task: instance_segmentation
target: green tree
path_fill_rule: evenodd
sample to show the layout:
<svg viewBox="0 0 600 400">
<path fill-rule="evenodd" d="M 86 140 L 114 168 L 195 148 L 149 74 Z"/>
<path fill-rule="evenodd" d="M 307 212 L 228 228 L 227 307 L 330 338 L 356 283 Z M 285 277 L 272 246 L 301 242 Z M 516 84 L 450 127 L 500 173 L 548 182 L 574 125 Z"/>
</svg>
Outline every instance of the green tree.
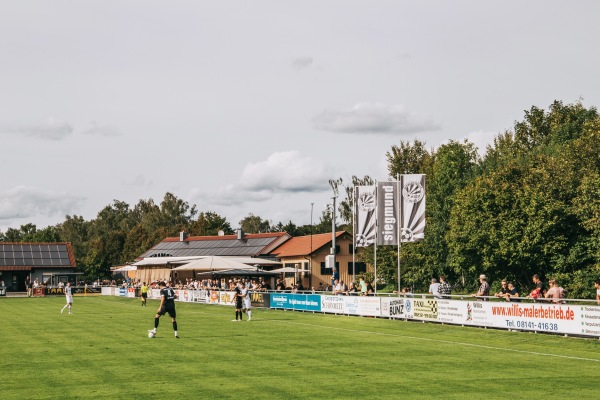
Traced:
<svg viewBox="0 0 600 400">
<path fill-rule="evenodd" d="M 88 251 L 84 260 L 86 277 L 95 277 L 100 276 L 105 277 L 109 276 L 110 267 L 123 263 L 123 250 L 129 228 L 129 218 L 131 211 L 128 204 L 122 201 L 114 200 L 113 204 L 107 206 L 99 212 L 96 218 L 90 222 L 88 229 L 89 238 L 88 245 Z"/>
<path fill-rule="evenodd" d="M 366 174 L 362 179 L 356 176 L 351 176 L 350 184 L 344 186 L 344 190 L 345 198 L 340 201 L 339 204 L 338 210 L 341 220 L 348 224 L 351 224 L 353 220 L 354 194 L 355 188 L 357 186 L 370 186 L 375 184 L 375 180 Z M 341 177 L 338 181 L 342 182 Z M 350 231 L 352 229 L 350 225 Z"/>
<path fill-rule="evenodd" d="M 302 236 L 303 234 L 300 230 L 298 226 L 296 226 L 291 220 L 285 225 L 281 222 L 272 227 L 273 232 L 285 232 L 292 236 Z"/>
<path fill-rule="evenodd" d="M 469 282 L 475 282 L 477 274 L 486 273 L 492 280 L 507 277 L 520 281 L 522 285 L 528 285 L 532 274 L 536 273 L 560 279 L 573 295 L 585 295 L 583 287 L 590 284 L 583 282 L 581 271 L 592 272 L 597 264 L 595 240 L 590 238 L 590 226 L 583 223 L 586 214 L 591 215 L 584 205 L 595 194 L 589 190 L 600 167 L 599 121 L 596 109 L 586 109 L 579 103 L 570 106 L 555 101 L 547 112 L 535 107 L 525 113 L 525 120 L 515 123 L 514 132 L 506 132 L 498 137 L 493 146 L 489 147 L 482 164 L 483 174 L 457 193 L 450 215 L 450 227 L 447 237 L 450 263 L 457 273 L 464 274 Z"/>
<path fill-rule="evenodd" d="M 448 249 L 446 241 L 446 235 L 450 229 L 449 220 L 451 211 L 454 205 L 455 194 L 470 183 L 479 173 L 477 148 L 466 140 L 462 143 L 452 140 L 447 144 L 440 146 L 434 154 L 431 172 L 427 177 L 426 188 L 427 214 L 427 220 L 425 240 L 418 250 L 424 252 L 423 256 L 427 259 L 425 265 L 431 266 L 421 278 L 427 281 L 431 278 L 443 274 L 447 275 L 451 272 L 447 269 Z"/>
<path fill-rule="evenodd" d="M 230 223 L 223 217 L 214 212 L 200 212 L 198 219 L 190 224 L 189 233 L 190 235 L 199 236 L 206 236 L 217 235 L 219 231 L 223 231 L 227 235 L 234 234 L 235 232 L 231 227 Z"/>
<path fill-rule="evenodd" d="M 269 220 L 263 220 L 262 218 L 251 213 L 249 213 L 246 217 L 239 222 L 240 228 L 246 233 L 265 233 L 271 231 L 271 224 Z"/>
<path fill-rule="evenodd" d="M 85 262 L 89 247 L 89 242 L 88 232 L 89 222 L 85 221 L 83 217 L 74 215 L 74 216 L 67 215 L 64 222 L 57 225 L 57 228 L 61 241 L 71 243 L 78 268 L 83 271 L 85 268 Z"/>
<path fill-rule="evenodd" d="M 167 228 L 172 228 L 171 231 L 174 235 L 189 226 L 197 213 L 196 207 L 170 193 L 167 192 L 164 197 L 160 205 L 161 215 L 160 226 Z"/>
<path fill-rule="evenodd" d="M 425 143 L 415 139 L 412 144 L 408 142 L 401 141 L 399 146 L 394 145 L 390 151 L 386 153 L 388 165 L 389 177 L 395 177 L 404 174 L 419 174 L 421 173 L 428 174 L 433 162 L 434 151 L 425 149 Z"/>
<path fill-rule="evenodd" d="M 324 210 L 323 210 L 318 224 L 314 225 L 314 230 L 313 234 L 330 233 L 332 230 L 332 211 L 331 206 L 329 203 Z"/>
</svg>

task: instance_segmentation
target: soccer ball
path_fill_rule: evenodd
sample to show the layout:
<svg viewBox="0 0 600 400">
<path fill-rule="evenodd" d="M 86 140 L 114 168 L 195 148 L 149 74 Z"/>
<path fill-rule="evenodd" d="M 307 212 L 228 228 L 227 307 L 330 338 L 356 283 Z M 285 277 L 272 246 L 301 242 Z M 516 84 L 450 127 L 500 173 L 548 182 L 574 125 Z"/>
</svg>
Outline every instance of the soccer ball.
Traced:
<svg viewBox="0 0 600 400">
<path fill-rule="evenodd" d="M 156 335 L 156 333 L 152 331 L 148 331 L 148 337 L 150 338 L 154 338 Z"/>
</svg>

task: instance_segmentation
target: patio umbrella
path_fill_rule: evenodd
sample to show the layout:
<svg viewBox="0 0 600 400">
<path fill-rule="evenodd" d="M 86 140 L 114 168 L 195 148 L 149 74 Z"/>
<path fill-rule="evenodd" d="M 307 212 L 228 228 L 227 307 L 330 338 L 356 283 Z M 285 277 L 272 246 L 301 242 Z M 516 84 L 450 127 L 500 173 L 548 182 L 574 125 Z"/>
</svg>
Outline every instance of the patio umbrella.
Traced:
<svg viewBox="0 0 600 400">
<path fill-rule="evenodd" d="M 252 268 L 247 264 L 223 257 L 215 256 L 210 256 L 197 260 L 193 261 L 179 267 L 173 268 L 173 271 L 193 270 L 196 271 L 217 271 L 222 270 L 243 269 L 247 269 Z"/>
</svg>

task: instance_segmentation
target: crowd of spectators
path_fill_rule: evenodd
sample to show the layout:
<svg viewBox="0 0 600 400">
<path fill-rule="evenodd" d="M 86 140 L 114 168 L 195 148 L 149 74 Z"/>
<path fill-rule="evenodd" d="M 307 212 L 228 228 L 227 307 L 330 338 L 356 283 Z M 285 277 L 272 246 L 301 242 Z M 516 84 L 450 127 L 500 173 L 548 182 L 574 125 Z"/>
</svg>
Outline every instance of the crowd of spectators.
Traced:
<svg viewBox="0 0 600 400">
<path fill-rule="evenodd" d="M 490 296 L 491 286 L 485 274 L 479 275 L 479 284 L 477 292 L 470 295 L 470 297 L 474 297 L 485 302 L 494 297 L 509 301 L 519 302 L 524 299 L 553 302 L 554 303 L 564 303 L 563 299 L 567 296 L 567 291 L 561 287 L 556 279 L 550 279 L 548 283 L 550 287 L 548 289 L 538 274 L 532 275 L 533 289 L 525 296 L 521 297 L 522 293 L 513 282 L 506 279 L 502 279 L 500 289 Z M 439 282 L 436 278 L 431 279 L 428 293 L 435 298 L 450 298 L 453 286 L 447 282 L 445 276 L 441 274 Z M 600 306 L 600 280 L 596 280 L 594 285 L 596 289 L 596 301 Z M 403 288 L 401 295 L 408 297 L 413 297 L 408 288 Z"/>
<path fill-rule="evenodd" d="M 558 304 L 564 302 L 567 292 L 556 279 L 549 279 L 547 287 L 538 274 L 532 276 L 533 288 L 525 296 L 512 280 L 502 279 L 500 289 L 491 295 L 491 286 L 485 274 L 480 274 L 479 279 L 479 286 L 477 292 L 469 295 L 485 302 L 494 297 L 506 301 L 520 302 L 524 299 L 552 302 Z M 353 282 L 347 284 L 341 279 L 333 279 L 329 286 L 320 281 L 318 287 L 306 288 L 302 285 L 302 281 L 298 281 L 290 286 L 286 286 L 284 280 L 280 278 L 276 279 L 274 290 L 279 292 L 306 293 L 329 292 L 335 295 L 357 295 L 370 296 L 375 295 L 372 283 L 366 281 L 362 275 L 357 283 Z M 187 278 L 183 280 L 179 280 L 174 283 L 174 289 L 202 290 L 233 290 L 238 282 L 242 282 L 250 291 L 268 291 L 272 290 L 268 281 L 263 278 L 241 278 L 197 279 Z M 431 279 L 428 292 L 432 297 L 440 299 L 450 299 L 455 286 L 449 283 L 444 275 L 440 275 L 439 280 L 435 278 Z M 121 282 L 106 280 L 93 282 L 94 286 L 108 285 L 140 288 L 143 282 L 128 279 Z M 410 288 L 404 287 L 399 294 L 397 291 L 392 292 L 404 297 L 414 297 Z M 600 306 L 600 279 L 594 282 L 596 293 L 596 302 Z M 148 284 L 150 288 L 158 288 L 159 279 Z M 31 287 L 35 287 L 39 282 L 31 282 Z"/>
</svg>

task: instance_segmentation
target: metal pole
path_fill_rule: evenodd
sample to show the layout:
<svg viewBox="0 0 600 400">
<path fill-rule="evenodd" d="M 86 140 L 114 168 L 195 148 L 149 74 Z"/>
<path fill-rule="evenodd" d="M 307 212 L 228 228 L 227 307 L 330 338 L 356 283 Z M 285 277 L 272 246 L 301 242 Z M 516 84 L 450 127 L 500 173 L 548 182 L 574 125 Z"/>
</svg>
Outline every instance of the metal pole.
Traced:
<svg viewBox="0 0 600 400">
<path fill-rule="evenodd" d="M 315 202 L 311 203 L 311 207 L 310 228 L 310 252 L 309 259 L 310 265 L 309 286 L 312 290 L 312 263 L 313 243 L 313 211 L 314 203 Z"/>
<path fill-rule="evenodd" d="M 398 294 L 402 293 L 401 286 L 401 271 L 400 260 L 401 238 L 401 224 L 403 219 L 402 208 L 401 210 L 402 200 L 401 202 L 402 197 L 400 181 L 400 177 L 398 173 L 396 176 L 397 182 L 397 190 L 398 204 L 397 208 L 398 212 L 397 229 L 397 253 L 398 275 Z"/>
<path fill-rule="evenodd" d="M 332 248 L 331 253 L 333 256 L 333 268 L 337 270 L 336 261 L 336 196 L 333 197 L 332 219 Z M 339 275 L 339 270 L 338 273 Z"/>
<path fill-rule="evenodd" d="M 374 248 L 374 280 L 373 285 L 374 283 L 374 290 L 376 294 L 377 292 L 377 244 L 379 233 L 378 231 L 379 227 L 379 222 L 377 217 L 375 222 L 376 228 L 376 230 Z M 378 205 L 379 201 L 378 196 L 379 196 L 377 184 L 377 180 L 375 183 L 376 203 L 376 216 L 378 216 Z"/>
<path fill-rule="evenodd" d="M 352 276 L 353 283 L 357 282 L 356 281 L 355 276 L 355 266 L 356 260 L 355 262 L 356 254 L 356 244 L 355 223 L 356 201 L 356 186 L 354 186 L 352 204 L 352 232 L 353 242 L 352 263 L 353 267 Z"/>
</svg>

